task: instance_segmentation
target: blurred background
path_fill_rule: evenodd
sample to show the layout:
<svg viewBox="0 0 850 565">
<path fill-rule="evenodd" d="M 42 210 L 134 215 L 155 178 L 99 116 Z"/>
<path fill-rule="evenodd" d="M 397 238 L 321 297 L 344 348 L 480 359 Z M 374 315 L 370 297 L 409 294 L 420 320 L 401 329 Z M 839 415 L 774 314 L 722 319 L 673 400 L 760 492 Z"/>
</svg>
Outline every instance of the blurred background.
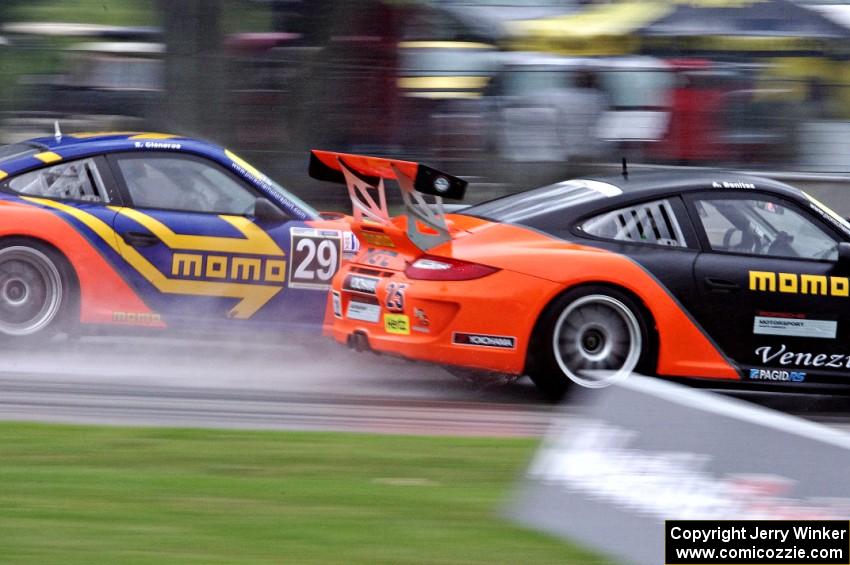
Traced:
<svg viewBox="0 0 850 565">
<path fill-rule="evenodd" d="M 314 147 L 422 160 L 470 179 L 472 201 L 619 164 L 624 156 L 634 165 L 717 166 L 773 172 L 835 174 L 850 171 L 850 5 L 784 0 L 688 0 L 600 2 L 561 0 L 3 0 L 0 4 L 0 65 L 4 78 L 0 99 L 0 142 L 10 142 L 50 132 L 57 118 L 66 132 L 101 130 L 159 130 L 203 137 L 239 150 L 269 174 L 322 208 L 346 210 L 345 191 L 306 179 L 307 150 Z"/>
</svg>

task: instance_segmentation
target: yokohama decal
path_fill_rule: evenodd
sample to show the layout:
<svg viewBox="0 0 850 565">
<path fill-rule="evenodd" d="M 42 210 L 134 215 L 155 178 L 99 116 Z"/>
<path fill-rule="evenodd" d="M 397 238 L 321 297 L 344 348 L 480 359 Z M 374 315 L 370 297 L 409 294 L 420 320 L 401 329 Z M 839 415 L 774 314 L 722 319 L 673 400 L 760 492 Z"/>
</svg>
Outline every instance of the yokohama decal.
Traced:
<svg viewBox="0 0 850 565">
<path fill-rule="evenodd" d="M 465 333 L 455 332 L 452 338 L 452 343 L 459 345 L 489 347 L 507 349 L 514 349 L 516 346 L 516 338 L 512 336 L 503 336 Z"/>
</svg>

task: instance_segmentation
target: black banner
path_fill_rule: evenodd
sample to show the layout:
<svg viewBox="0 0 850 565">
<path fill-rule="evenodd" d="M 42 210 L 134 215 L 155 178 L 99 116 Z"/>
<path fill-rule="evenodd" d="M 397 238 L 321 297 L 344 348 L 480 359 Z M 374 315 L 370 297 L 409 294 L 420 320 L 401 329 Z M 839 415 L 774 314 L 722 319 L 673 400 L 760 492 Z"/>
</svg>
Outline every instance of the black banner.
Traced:
<svg viewBox="0 0 850 565">
<path fill-rule="evenodd" d="M 739 521 L 701 520 L 667 520 L 665 524 L 665 564 L 670 565 L 701 565 L 705 564 L 764 565 L 780 564 L 821 565 L 850 564 L 850 522 L 829 520 L 743 520 Z"/>
</svg>

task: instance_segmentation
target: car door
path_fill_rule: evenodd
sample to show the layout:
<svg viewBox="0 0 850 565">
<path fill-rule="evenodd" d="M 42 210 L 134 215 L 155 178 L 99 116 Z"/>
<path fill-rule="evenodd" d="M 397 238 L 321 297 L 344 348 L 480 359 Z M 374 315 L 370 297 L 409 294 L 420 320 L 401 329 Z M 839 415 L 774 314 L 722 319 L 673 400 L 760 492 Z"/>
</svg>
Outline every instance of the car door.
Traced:
<svg viewBox="0 0 850 565">
<path fill-rule="evenodd" d="M 838 244 L 843 238 L 832 226 L 795 201 L 771 193 L 718 191 L 691 195 L 688 199 L 689 210 L 698 229 L 703 251 L 695 261 L 694 276 L 700 299 L 695 305 L 697 318 L 726 354 L 740 365 L 744 378 L 754 381 L 789 382 L 836 381 L 850 376 L 850 328 L 848 316 L 848 280 L 837 266 Z"/>
<path fill-rule="evenodd" d="M 205 324 L 214 327 L 227 319 L 234 323 L 312 325 L 321 323 L 325 309 L 327 287 L 341 260 L 341 235 L 338 231 L 314 229 L 305 222 L 291 219 L 282 210 L 279 218 L 258 219 L 254 213 L 260 192 L 212 160 L 188 154 L 151 152 L 109 155 L 109 162 L 129 205 L 116 210 L 114 226 L 122 242 L 122 252 L 128 266 L 130 281 L 169 325 L 186 322 L 202 330 Z"/>
</svg>

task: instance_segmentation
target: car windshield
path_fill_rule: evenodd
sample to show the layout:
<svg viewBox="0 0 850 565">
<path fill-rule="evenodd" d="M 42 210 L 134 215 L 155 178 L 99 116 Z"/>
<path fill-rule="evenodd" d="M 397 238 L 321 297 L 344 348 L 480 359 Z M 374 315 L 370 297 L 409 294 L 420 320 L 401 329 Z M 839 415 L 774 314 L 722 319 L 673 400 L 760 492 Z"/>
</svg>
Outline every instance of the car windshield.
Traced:
<svg viewBox="0 0 850 565">
<path fill-rule="evenodd" d="M 320 217 L 319 212 L 314 208 L 301 199 L 296 196 L 266 175 L 263 179 L 267 184 L 285 199 L 289 201 L 302 210 L 311 218 L 316 219 Z"/>
<path fill-rule="evenodd" d="M 805 192 L 803 194 L 814 206 L 828 217 L 833 220 L 835 224 L 839 226 L 845 233 L 850 234 L 850 222 L 827 206 L 812 196 Z"/>
<path fill-rule="evenodd" d="M 265 185 L 278 193 L 282 200 L 289 203 L 305 212 L 308 218 L 317 219 L 320 215 L 318 211 L 286 189 L 245 160 L 229 150 L 225 150 L 226 155 L 237 164 L 248 171 L 258 179 Z"/>
<path fill-rule="evenodd" d="M 483 203 L 463 210 L 463 214 L 506 223 L 519 223 L 539 215 L 565 209 L 596 200 L 621 194 L 621 189 L 613 185 L 598 181 L 578 179 L 561 182 L 551 185 L 507 196 Z"/>
</svg>

